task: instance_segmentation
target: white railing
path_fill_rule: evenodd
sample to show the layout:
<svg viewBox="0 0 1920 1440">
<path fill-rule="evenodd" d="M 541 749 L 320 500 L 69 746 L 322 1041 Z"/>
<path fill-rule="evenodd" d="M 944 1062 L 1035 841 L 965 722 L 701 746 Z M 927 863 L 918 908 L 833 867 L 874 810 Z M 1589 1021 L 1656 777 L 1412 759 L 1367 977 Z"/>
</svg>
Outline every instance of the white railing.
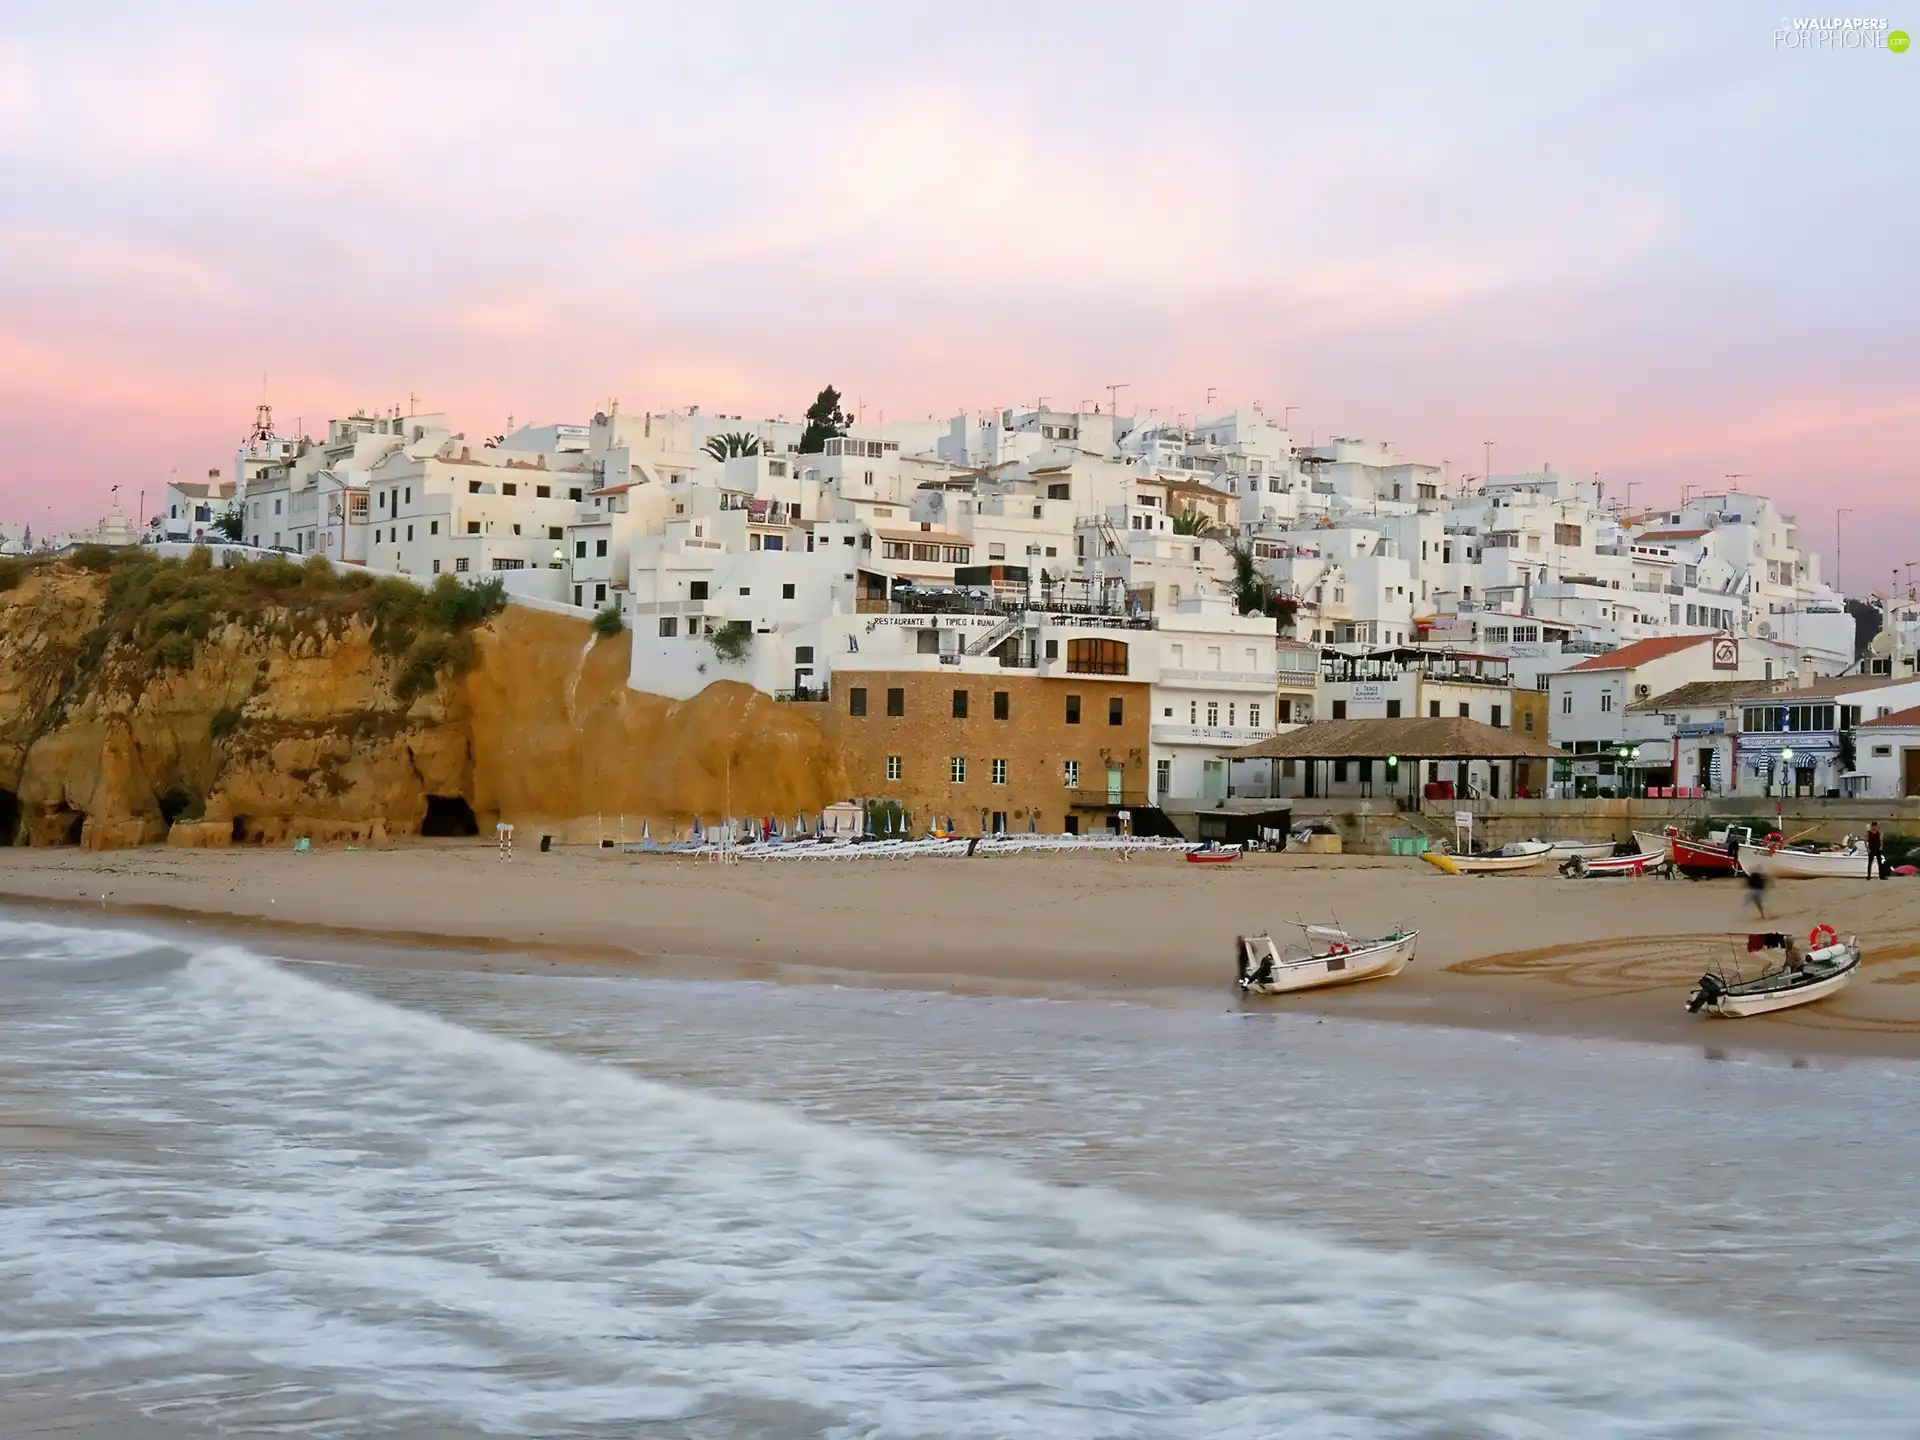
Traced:
<svg viewBox="0 0 1920 1440">
<path fill-rule="evenodd" d="M 1214 726 L 1172 723 L 1153 723 L 1150 727 L 1150 741 L 1157 744 L 1198 743 L 1215 743 L 1235 745 L 1250 744 L 1270 737 L 1272 732 L 1263 728 L 1239 726 Z"/>
<path fill-rule="evenodd" d="M 1276 677 L 1272 673 L 1220 670 L 1205 670 L 1166 668 L 1159 672 L 1160 682 L 1166 684 L 1184 684 L 1248 686 L 1271 689 L 1276 687 Z"/>
</svg>

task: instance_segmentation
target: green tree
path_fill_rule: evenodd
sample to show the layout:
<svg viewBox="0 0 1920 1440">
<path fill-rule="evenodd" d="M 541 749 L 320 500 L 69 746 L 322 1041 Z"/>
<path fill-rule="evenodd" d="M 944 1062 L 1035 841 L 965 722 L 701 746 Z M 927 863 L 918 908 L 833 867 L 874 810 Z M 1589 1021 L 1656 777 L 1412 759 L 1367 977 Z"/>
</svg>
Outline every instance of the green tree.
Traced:
<svg viewBox="0 0 1920 1440">
<path fill-rule="evenodd" d="M 1173 534 L 1191 537 L 1209 537 L 1215 533 L 1215 526 L 1212 520 L 1197 510 L 1190 509 L 1175 516 L 1172 522 Z"/>
<path fill-rule="evenodd" d="M 244 519 L 243 513 L 239 504 L 235 503 L 218 515 L 212 523 L 212 529 L 229 542 L 236 543 L 241 542 Z"/>
<path fill-rule="evenodd" d="M 1235 547 L 1230 551 L 1234 569 L 1232 591 L 1237 610 L 1242 614 L 1268 613 L 1271 595 L 1270 588 L 1259 570 L 1251 548 L 1243 545 Z"/>
<path fill-rule="evenodd" d="M 710 436 L 702 448 L 715 459 L 723 461 L 736 456 L 754 456 L 762 453 L 760 437 L 744 432 L 726 432 Z"/>
<path fill-rule="evenodd" d="M 800 453 L 818 453 L 823 451 L 826 440 L 846 434 L 852 419 L 841 408 L 842 394 L 834 387 L 828 384 L 819 394 L 806 413 L 807 424 L 800 441 L 799 448 Z"/>
</svg>

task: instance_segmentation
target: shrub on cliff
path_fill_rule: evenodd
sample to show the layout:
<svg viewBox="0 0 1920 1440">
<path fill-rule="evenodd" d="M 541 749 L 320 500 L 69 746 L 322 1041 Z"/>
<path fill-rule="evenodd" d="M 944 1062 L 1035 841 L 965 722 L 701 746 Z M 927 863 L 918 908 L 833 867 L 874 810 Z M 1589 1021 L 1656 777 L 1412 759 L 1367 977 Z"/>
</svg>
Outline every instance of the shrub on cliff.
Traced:
<svg viewBox="0 0 1920 1440">
<path fill-rule="evenodd" d="M 504 584 L 498 577 L 470 583 L 462 583 L 450 575 L 441 574 L 425 597 L 426 614 L 434 623 L 450 629 L 478 624 L 498 613 L 506 604 Z"/>
<path fill-rule="evenodd" d="M 624 628 L 618 605 L 614 603 L 597 612 L 591 624 L 593 634 L 601 638 L 614 638 L 621 634 Z"/>
</svg>

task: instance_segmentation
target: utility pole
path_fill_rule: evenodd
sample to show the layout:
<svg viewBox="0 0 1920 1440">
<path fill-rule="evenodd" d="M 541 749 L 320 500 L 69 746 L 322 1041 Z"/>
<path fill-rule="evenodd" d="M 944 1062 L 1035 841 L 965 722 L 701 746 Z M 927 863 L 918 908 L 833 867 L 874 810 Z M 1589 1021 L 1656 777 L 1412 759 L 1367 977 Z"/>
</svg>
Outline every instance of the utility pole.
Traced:
<svg viewBox="0 0 1920 1440">
<path fill-rule="evenodd" d="M 1129 381 L 1116 384 L 1110 384 L 1105 387 L 1109 392 L 1109 413 L 1117 417 L 1117 392 L 1122 389 L 1131 388 Z"/>
<path fill-rule="evenodd" d="M 1485 457 L 1482 480 L 1484 489 L 1486 483 L 1492 478 L 1492 454 L 1495 444 L 1493 440 L 1487 440 L 1483 442 Z"/>
<path fill-rule="evenodd" d="M 1205 404 L 1211 406 L 1214 402 L 1217 392 L 1217 387 L 1208 387 L 1206 391 Z"/>
<path fill-rule="evenodd" d="M 1836 539 L 1833 583 L 1836 589 L 1840 589 L 1841 565 L 1841 518 L 1844 514 L 1852 513 L 1852 507 L 1837 507 L 1836 512 L 1835 533 Z"/>
</svg>

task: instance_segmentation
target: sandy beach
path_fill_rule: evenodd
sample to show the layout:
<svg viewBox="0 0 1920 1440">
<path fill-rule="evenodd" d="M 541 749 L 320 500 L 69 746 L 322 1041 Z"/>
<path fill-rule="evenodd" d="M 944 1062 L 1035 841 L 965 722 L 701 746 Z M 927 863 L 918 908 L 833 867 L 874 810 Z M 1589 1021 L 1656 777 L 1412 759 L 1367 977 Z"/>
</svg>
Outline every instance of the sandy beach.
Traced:
<svg viewBox="0 0 1920 1440">
<path fill-rule="evenodd" d="M 1741 886 L 1728 882 L 1564 880 L 1551 873 L 1458 879 L 1396 857 L 1251 856 L 1237 866 L 1197 870 L 1172 857 L 1043 856 L 818 864 L 746 862 L 736 865 L 599 850 L 522 851 L 505 864 L 489 844 L 416 842 L 360 851 L 9 850 L 0 860 L 0 899 L 211 929 L 281 954 L 317 954 L 377 963 L 489 967 L 622 966 L 660 975 L 876 984 L 977 993 L 1095 996 L 1176 1005 L 1264 1004 L 1329 1015 L 1794 1052 L 1920 1056 L 1920 885 L 1858 881 L 1785 882 L 1769 894 L 1769 926 L 1801 935 L 1822 921 L 1863 937 L 1863 977 L 1836 999 L 1778 1016 L 1732 1022 L 1686 1016 L 1685 992 L 1711 957 L 1744 953 L 1735 935 L 1754 927 Z M 1422 930 L 1417 964 L 1396 980 L 1269 1001 L 1240 1001 L 1228 983 L 1235 934 L 1332 918 L 1359 932 L 1407 921 Z"/>
</svg>

